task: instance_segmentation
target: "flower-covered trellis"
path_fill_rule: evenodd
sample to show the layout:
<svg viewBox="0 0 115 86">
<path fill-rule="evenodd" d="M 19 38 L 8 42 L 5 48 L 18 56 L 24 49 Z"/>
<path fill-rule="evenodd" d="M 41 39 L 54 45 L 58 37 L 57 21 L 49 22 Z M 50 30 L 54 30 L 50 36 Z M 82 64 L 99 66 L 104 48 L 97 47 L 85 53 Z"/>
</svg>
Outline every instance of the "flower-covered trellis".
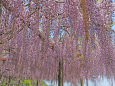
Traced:
<svg viewBox="0 0 115 86">
<path fill-rule="evenodd" d="M 104 75 L 108 77 L 115 76 L 115 56 L 114 51 L 115 53 L 114 45 L 110 34 L 114 32 L 111 28 L 112 21 L 111 17 L 114 10 L 114 7 L 111 0 L 72 0 L 0 0 L 0 66 L 1 74 L 10 76 L 14 76 L 20 78 L 29 78 L 37 80 L 57 80 L 60 82 L 59 86 L 63 86 L 63 81 L 69 81 L 73 83 L 85 79 L 90 79 L 97 78 L 99 75 L 104 76 Z"/>
</svg>

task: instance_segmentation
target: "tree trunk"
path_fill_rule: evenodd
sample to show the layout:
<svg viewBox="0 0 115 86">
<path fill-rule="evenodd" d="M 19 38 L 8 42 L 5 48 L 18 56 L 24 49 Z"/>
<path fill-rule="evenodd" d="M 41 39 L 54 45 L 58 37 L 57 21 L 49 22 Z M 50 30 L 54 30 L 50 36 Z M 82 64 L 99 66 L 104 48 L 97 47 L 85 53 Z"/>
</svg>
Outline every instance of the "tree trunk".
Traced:
<svg viewBox="0 0 115 86">
<path fill-rule="evenodd" d="M 18 86 L 20 86 L 20 79 L 18 82 Z"/>
<path fill-rule="evenodd" d="M 86 79 L 87 85 L 88 86 L 88 79 Z"/>
<path fill-rule="evenodd" d="M 36 85 L 37 86 L 38 86 L 38 79 Z"/>
<path fill-rule="evenodd" d="M 81 86 L 83 86 L 83 79 L 80 79 Z"/>
<path fill-rule="evenodd" d="M 63 61 L 60 60 L 59 62 L 59 66 L 58 77 L 58 86 L 63 86 Z"/>
<path fill-rule="evenodd" d="M 10 86 L 11 78 L 11 76 L 9 76 L 8 82 L 8 86 Z"/>
</svg>

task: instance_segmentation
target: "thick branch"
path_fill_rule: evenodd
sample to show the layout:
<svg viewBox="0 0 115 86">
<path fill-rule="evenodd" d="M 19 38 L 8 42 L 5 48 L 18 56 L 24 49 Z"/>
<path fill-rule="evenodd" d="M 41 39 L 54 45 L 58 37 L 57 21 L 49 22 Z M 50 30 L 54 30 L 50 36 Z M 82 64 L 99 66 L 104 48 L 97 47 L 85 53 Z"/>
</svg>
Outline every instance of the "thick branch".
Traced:
<svg viewBox="0 0 115 86">
<path fill-rule="evenodd" d="M 88 22 L 87 18 L 87 14 L 86 10 L 87 12 L 86 5 L 86 0 L 81 0 L 82 7 L 83 11 L 83 20 L 85 27 L 85 31 L 86 39 L 89 40 L 88 25 L 88 23 L 87 20 Z"/>
</svg>

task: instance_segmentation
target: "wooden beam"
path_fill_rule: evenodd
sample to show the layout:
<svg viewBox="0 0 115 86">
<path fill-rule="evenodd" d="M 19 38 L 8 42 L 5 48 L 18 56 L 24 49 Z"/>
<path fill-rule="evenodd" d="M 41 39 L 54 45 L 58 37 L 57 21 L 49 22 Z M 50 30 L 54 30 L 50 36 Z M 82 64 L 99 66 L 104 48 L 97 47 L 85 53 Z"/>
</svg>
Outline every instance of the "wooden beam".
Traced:
<svg viewBox="0 0 115 86">
<path fill-rule="evenodd" d="M 83 20 L 85 27 L 85 31 L 86 39 L 89 40 L 88 25 L 88 17 L 87 13 L 86 0 L 81 0 L 81 2 L 83 13 Z"/>
<path fill-rule="evenodd" d="M 61 60 L 59 61 L 59 65 L 58 78 L 58 86 L 63 86 L 63 61 Z"/>
</svg>

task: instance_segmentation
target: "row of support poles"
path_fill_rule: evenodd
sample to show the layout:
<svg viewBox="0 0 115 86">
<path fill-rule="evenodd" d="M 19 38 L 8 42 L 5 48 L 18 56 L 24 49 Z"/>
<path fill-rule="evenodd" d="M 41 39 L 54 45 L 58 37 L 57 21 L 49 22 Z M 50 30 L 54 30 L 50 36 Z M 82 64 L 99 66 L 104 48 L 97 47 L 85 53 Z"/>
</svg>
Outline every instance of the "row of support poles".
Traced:
<svg viewBox="0 0 115 86">
<path fill-rule="evenodd" d="M 59 65 L 58 76 L 58 86 L 63 86 L 63 61 L 59 61 Z M 83 86 L 83 79 L 80 79 L 80 82 L 81 86 Z M 88 79 L 86 79 L 86 82 L 87 86 L 88 86 Z"/>
<path fill-rule="evenodd" d="M 83 86 L 83 79 L 80 79 L 80 85 Z M 88 84 L 88 79 L 86 79 L 86 86 L 90 86 Z"/>
</svg>

